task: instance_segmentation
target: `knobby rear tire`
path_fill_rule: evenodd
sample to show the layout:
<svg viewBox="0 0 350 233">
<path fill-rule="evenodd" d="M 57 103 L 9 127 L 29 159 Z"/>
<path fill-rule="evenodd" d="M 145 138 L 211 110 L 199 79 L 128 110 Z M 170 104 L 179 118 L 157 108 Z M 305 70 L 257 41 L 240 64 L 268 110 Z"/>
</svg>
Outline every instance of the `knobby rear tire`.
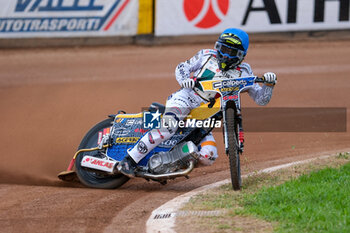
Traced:
<svg viewBox="0 0 350 233">
<path fill-rule="evenodd" d="M 87 187 L 103 189 L 114 189 L 119 187 L 129 180 L 129 178 L 121 174 L 115 175 L 108 175 L 107 173 L 104 175 L 101 174 L 85 168 L 81 166 L 81 162 L 83 158 L 88 152 L 78 154 L 75 163 L 76 172 L 80 181 Z M 92 148 L 97 146 L 98 137 L 98 133 L 105 128 L 111 127 L 113 120 L 109 118 L 96 124 L 93 128 L 91 128 L 82 140 L 77 150 L 83 149 Z"/>
<path fill-rule="evenodd" d="M 230 108 L 229 107 L 226 111 L 227 136 L 228 138 L 228 153 L 230 168 L 231 178 L 232 188 L 235 190 L 240 190 L 242 182 L 241 181 L 240 159 L 238 147 L 237 132 L 237 124 L 235 120 L 235 114 L 234 109 Z"/>
</svg>

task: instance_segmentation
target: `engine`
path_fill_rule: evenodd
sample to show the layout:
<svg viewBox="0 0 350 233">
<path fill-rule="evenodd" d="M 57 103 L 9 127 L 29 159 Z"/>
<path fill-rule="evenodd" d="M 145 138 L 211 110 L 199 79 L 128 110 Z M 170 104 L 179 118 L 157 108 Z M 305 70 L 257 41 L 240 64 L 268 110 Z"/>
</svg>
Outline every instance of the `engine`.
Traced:
<svg viewBox="0 0 350 233">
<path fill-rule="evenodd" d="M 189 160 L 194 159 L 192 160 L 197 160 L 198 158 L 197 154 L 198 150 L 197 146 L 193 142 L 189 141 L 175 146 L 172 151 L 166 152 L 160 152 L 155 154 L 149 159 L 148 166 L 151 173 L 156 174 L 165 174 L 174 172 L 179 169 L 187 167 Z"/>
</svg>

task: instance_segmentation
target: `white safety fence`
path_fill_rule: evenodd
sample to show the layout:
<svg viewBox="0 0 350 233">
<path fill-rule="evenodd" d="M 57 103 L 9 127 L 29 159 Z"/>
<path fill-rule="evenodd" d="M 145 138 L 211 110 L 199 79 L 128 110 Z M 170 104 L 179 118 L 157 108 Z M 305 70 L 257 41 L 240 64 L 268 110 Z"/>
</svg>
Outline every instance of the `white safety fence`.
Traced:
<svg viewBox="0 0 350 233">
<path fill-rule="evenodd" d="M 162 36 L 212 34 L 217 34 L 229 27 L 238 27 L 249 32 L 273 32 L 296 31 L 325 30 L 350 29 L 349 17 L 350 7 L 349 0 L 156 0 L 156 14 L 155 35 Z"/>
<path fill-rule="evenodd" d="M 27 38 L 50 37 L 86 37 L 109 36 L 131 36 L 137 34 L 139 0 L 39 0 L 0 0 L 0 38 Z"/>
</svg>

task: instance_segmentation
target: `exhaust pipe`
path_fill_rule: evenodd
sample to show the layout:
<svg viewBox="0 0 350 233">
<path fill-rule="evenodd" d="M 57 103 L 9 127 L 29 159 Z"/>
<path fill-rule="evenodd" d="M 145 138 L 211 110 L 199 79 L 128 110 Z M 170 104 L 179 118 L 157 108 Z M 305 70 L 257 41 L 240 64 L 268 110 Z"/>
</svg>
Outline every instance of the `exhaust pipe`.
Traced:
<svg viewBox="0 0 350 233">
<path fill-rule="evenodd" d="M 141 176 L 139 177 L 147 178 L 151 179 L 156 180 L 170 179 L 182 176 L 187 176 L 193 169 L 195 165 L 195 162 L 192 160 L 190 160 L 190 164 L 188 168 L 182 171 L 178 172 L 163 174 L 157 174 L 157 175 L 149 173 L 145 173 Z"/>
</svg>

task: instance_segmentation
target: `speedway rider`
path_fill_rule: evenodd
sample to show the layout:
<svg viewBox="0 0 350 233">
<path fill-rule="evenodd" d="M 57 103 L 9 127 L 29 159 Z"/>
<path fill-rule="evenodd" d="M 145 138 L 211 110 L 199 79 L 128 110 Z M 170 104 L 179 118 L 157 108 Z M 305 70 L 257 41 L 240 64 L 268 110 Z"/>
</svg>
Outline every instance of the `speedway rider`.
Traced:
<svg viewBox="0 0 350 233">
<path fill-rule="evenodd" d="M 175 124 L 169 124 L 162 122 L 161 129 L 152 129 L 147 133 L 128 151 L 128 155 L 120 162 L 119 167 L 120 172 L 127 176 L 134 177 L 134 169 L 139 161 L 143 158 L 152 150 L 162 142 L 171 138 L 175 133 L 177 129 L 177 122 L 184 119 L 192 109 L 196 108 L 206 101 L 201 98 L 193 89 L 195 85 L 195 81 L 191 78 L 191 74 L 196 77 L 208 64 L 210 59 L 215 60 L 215 71 L 223 76 L 234 78 L 253 76 L 253 73 L 249 64 L 242 62 L 247 53 L 249 45 L 249 39 L 248 35 L 245 31 L 234 28 L 229 28 L 222 33 L 215 44 L 215 49 L 207 49 L 201 50 L 194 56 L 188 60 L 179 64 L 175 69 L 176 78 L 182 88 L 170 96 L 166 103 L 166 110 L 161 121 L 170 122 L 175 122 Z M 266 105 L 270 100 L 274 86 L 277 81 L 276 76 L 273 72 L 268 72 L 263 75 L 265 84 L 261 86 L 256 83 L 246 90 L 252 99 L 259 105 Z M 199 163 L 205 165 L 211 165 L 218 156 L 215 140 L 210 132 L 201 142 L 201 148 L 199 152 Z"/>
</svg>

